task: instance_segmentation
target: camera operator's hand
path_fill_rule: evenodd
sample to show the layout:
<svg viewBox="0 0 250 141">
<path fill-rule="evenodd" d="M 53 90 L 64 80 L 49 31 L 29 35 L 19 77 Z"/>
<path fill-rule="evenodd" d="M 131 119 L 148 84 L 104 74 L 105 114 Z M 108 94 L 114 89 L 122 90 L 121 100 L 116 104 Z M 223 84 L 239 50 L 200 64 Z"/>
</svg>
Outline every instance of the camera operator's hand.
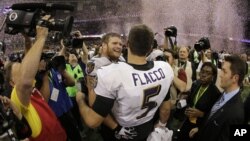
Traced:
<svg viewBox="0 0 250 141">
<path fill-rule="evenodd" d="M 48 35 L 48 28 L 39 26 L 36 26 L 37 36 L 36 34 L 36 39 L 46 39 Z"/>
<path fill-rule="evenodd" d="M 37 35 L 36 33 L 36 39 L 45 38 L 46 39 L 48 35 L 48 28 L 47 27 L 37 26 L 36 27 L 36 31 Z M 42 17 L 42 20 L 48 21 L 51 16 L 49 15 L 44 15 L 46 16 Z"/>
<path fill-rule="evenodd" d="M 4 96 L 1 96 L 0 94 L 0 100 L 4 106 L 4 108 L 7 108 L 5 109 L 10 108 L 14 111 L 13 112 L 20 121 L 22 119 L 22 115 L 18 108 L 17 107 L 8 97 Z"/>
<path fill-rule="evenodd" d="M 82 35 L 80 31 L 78 30 L 76 31 L 75 31 L 71 33 L 72 35 L 73 36 L 77 38 L 83 37 L 82 36 Z"/>
</svg>

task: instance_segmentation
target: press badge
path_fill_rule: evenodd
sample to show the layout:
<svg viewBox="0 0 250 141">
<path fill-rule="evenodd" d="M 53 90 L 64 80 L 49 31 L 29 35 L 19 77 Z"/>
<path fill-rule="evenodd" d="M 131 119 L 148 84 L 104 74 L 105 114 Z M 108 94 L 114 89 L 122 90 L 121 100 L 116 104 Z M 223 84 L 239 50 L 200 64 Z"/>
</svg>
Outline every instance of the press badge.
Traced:
<svg viewBox="0 0 250 141">
<path fill-rule="evenodd" d="M 62 82 L 62 78 L 61 74 L 57 74 L 57 78 L 58 78 L 60 84 Z"/>
<path fill-rule="evenodd" d="M 81 83 L 79 82 L 77 82 L 76 85 L 77 90 L 80 91 L 81 91 Z"/>
<path fill-rule="evenodd" d="M 56 102 L 57 102 L 59 93 L 59 90 L 55 88 L 53 88 L 52 93 L 50 99 Z"/>
</svg>

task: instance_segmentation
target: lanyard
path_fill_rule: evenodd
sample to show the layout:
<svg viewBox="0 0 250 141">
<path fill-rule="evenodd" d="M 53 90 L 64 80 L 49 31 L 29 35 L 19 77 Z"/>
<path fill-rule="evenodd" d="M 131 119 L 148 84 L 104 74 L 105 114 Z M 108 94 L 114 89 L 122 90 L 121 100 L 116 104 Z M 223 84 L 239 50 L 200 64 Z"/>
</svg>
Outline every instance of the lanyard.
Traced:
<svg viewBox="0 0 250 141">
<path fill-rule="evenodd" d="M 196 105 L 198 101 L 207 89 L 208 87 L 208 86 L 204 88 L 201 86 L 199 89 L 199 90 L 195 97 L 194 102 L 194 106 L 193 107 L 195 107 L 195 105 Z"/>
</svg>

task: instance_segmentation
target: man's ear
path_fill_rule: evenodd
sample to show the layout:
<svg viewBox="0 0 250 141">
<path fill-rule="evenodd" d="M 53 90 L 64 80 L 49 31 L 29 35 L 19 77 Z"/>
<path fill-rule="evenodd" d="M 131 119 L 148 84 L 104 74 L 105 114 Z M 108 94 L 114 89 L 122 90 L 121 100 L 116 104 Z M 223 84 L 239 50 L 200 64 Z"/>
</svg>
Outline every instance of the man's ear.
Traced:
<svg viewBox="0 0 250 141">
<path fill-rule="evenodd" d="M 233 77 L 234 82 L 238 83 L 239 81 L 239 75 L 237 74 L 236 73 Z"/>
</svg>

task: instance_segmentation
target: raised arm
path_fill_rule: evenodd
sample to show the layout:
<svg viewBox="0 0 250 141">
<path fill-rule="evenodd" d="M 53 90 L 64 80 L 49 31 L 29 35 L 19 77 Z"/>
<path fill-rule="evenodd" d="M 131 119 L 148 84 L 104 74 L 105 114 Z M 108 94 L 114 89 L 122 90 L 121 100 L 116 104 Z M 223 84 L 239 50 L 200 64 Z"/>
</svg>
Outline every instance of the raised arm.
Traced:
<svg viewBox="0 0 250 141">
<path fill-rule="evenodd" d="M 82 62 L 85 64 L 87 64 L 88 60 L 88 52 L 87 45 L 83 42 L 82 49 L 83 51 L 84 52 L 80 53 Z"/>
<path fill-rule="evenodd" d="M 61 50 L 59 52 L 58 56 L 64 56 L 65 57 L 66 48 L 63 42 L 63 40 L 60 41 L 61 46 Z"/>
<path fill-rule="evenodd" d="M 30 101 L 30 96 L 33 88 L 33 84 L 38 68 L 42 52 L 48 33 L 48 29 L 44 27 L 37 26 L 36 28 L 37 32 L 36 40 L 34 44 L 27 53 L 22 61 L 22 63 L 20 64 L 14 64 L 13 68 L 12 70 L 18 74 L 15 74 L 16 78 L 16 87 L 17 95 L 19 98 L 22 104 L 26 105 L 27 107 Z"/>
</svg>

